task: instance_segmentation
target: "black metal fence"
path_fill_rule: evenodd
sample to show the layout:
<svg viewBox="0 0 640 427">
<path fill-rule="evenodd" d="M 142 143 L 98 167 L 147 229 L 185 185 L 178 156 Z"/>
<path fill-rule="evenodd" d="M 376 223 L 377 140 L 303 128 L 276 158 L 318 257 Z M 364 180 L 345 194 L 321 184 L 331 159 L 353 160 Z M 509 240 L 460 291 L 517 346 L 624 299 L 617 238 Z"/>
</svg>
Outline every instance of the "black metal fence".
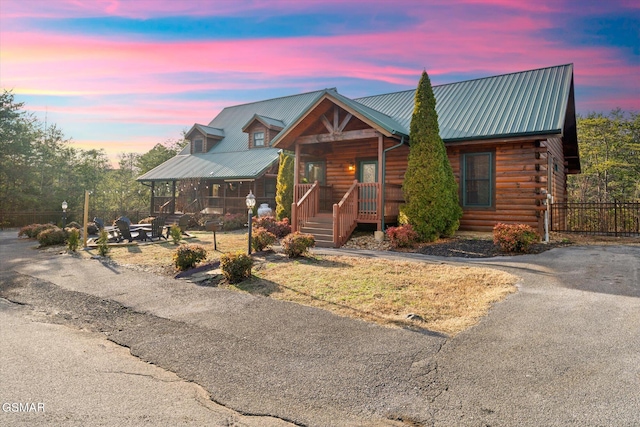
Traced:
<svg viewBox="0 0 640 427">
<path fill-rule="evenodd" d="M 21 227 L 31 224 L 35 224 L 54 223 L 61 227 L 63 220 L 63 215 L 62 211 L 34 211 L 22 211 L 18 212 L 0 211 L 0 226 L 4 228 Z M 103 219 L 105 223 L 110 223 L 117 218 L 121 216 L 125 216 L 135 223 L 139 222 L 139 220 L 149 216 L 149 211 L 119 211 L 89 210 L 89 221 L 96 217 Z M 83 211 L 68 211 L 66 217 L 67 224 L 73 221 L 83 224 Z"/>
<path fill-rule="evenodd" d="M 551 207 L 551 230 L 559 232 L 575 232 L 589 234 L 598 234 L 618 236 L 640 236 L 640 202 L 616 202 L 602 203 L 554 203 Z"/>
</svg>

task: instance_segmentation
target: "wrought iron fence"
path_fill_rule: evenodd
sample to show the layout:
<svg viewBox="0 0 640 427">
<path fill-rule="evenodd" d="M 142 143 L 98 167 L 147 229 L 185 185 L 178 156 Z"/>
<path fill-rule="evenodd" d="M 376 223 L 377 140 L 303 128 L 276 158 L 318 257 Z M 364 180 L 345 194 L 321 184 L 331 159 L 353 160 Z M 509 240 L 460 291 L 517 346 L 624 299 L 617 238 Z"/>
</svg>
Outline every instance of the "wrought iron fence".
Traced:
<svg viewBox="0 0 640 427">
<path fill-rule="evenodd" d="M 601 234 L 619 236 L 640 236 L 640 202 L 620 202 L 616 201 L 603 203 L 554 203 L 551 207 L 551 230 L 559 232 L 576 232 L 590 234 Z"/>
</svg>

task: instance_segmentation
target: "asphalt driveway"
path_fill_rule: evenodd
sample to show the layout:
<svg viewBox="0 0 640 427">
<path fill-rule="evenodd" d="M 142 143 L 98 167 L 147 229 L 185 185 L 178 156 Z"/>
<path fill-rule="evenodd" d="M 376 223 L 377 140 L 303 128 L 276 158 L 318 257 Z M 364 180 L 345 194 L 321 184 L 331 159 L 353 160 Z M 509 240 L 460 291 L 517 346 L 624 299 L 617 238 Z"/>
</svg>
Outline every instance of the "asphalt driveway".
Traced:
<svg viewBox="0 0 640 427">
<path fill-rule="evenodd" d="M 323 311 L 274 300 L 197 285 L 50 252 L 33 251 L 34 243 L 15 239 L 15 232 L 0 232 L 0 296 L 45 314 L 50 321 L 102 333 L 111 341 L 129 348 L 132 354 L 202 386 L 214 401 L 243 414 L 264 415 L 302 425 L 638 425 L 640 416 L 640 247 L 604 246 L 558 248 L 535 256 L 507 257 L 476 261 L 413 257 L 419 262 L 445 262 L 486 265 L 508 271 L 520 276 L 519 291 L 496 306 L 479 325 L 451 339 L 439 335 L 387 328 L 339 317 Z M 381 254 L 359 252 L 367 257 Z"/>
</svg>

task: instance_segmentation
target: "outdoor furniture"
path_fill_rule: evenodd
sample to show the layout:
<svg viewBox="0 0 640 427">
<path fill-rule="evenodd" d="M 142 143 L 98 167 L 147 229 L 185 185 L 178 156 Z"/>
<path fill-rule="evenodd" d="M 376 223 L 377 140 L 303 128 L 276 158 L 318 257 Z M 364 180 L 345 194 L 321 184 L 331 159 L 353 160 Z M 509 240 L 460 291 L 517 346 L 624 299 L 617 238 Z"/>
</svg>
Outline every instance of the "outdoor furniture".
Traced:
<svg viewBox="0 0 640 427">
<path fill-rule="evenodd" d="M 99 230 L 100 231 L 105 230 L 107 233 L 109 241 L 117 241 L 121 240 L 119 232 L 116 226 L 105 226 L 103 220 L 94 216 L 93 221 Z"/>
<path fill-rule="evenodd" d="M 150 232 L 148 236 L 152 242 L 154 238 L 158 239 L 163 238 L 167 241 L 167 236 L 163 234 L 165 226 L 165 217 L 158 217 L 153 219 L 151 223 Z"/>
<path fill-rule="evenodd" d="M 132 230 L 127 222 L 122 220 L 118 219 L 115 223 L 118 230 L 120 234 L 120 241 L 125 239 L 131 242 L 134 240 L 138 240 L 145 241 L 149 238 L 145 229 L 143 228 L 139 228 Z"/>
<path fill-rule="evenodd" d="M 180 217 L 177 223 L 174 222 L 174 223 L 167 225 L 167 229 L 166 234 L 167 238 L 169 236 L 171 232 L 171 228 L 177 226 L 180 228 L 181 232 L 183 235 L 187 235 L 186 230 L 188 227 L 191 216 L 187 214 L 185 214 Z"/>
</svg>

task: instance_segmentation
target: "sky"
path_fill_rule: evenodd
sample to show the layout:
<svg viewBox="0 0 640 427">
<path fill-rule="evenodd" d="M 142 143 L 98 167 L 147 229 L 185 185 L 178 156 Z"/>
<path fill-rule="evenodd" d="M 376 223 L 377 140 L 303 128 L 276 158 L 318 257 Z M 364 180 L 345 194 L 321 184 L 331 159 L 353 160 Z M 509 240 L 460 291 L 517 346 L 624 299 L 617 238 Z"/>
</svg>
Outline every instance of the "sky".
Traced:
<svg viewBox="0 0 640 427">
<path fill-rule="evenodd" d="M 78 149 L 104 149 L 114 163 L 119 153 L 144 153 L 158 143 L 177 139 L 195 123 L 208 124 L 223 107 L 332 87 L 350 98 L 416 88 L 422 71 L 426 69 L 434 85 L 564 64 L 573 63 L 577 113 L 608 112 L 618 107 L 628 111 L 640 111 L 640 0 L 393 0 L 379 1 L 339 0 L 0 0 L 0 87 L 10 91 L 44 122 L 56 124 Z"/>
</svg>

